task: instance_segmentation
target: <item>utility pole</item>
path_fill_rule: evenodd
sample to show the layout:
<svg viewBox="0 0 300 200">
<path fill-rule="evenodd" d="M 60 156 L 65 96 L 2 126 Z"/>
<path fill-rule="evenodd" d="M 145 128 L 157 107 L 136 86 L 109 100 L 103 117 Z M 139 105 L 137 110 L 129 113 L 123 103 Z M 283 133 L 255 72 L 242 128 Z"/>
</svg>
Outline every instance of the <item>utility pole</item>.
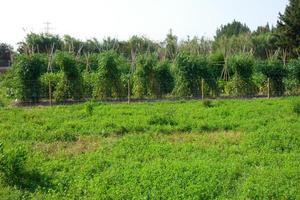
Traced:
<svg viewBox="0 0 300 200">
<path fill-rule="evenodd" d="M 45 29 L 44 27 L 46 34 L 49 34 L 51 29 L 52 29 L 50 25 L 52 24 L 50 22 L 46 22 L 44 23 L 45 25 Z"/>
</svg>

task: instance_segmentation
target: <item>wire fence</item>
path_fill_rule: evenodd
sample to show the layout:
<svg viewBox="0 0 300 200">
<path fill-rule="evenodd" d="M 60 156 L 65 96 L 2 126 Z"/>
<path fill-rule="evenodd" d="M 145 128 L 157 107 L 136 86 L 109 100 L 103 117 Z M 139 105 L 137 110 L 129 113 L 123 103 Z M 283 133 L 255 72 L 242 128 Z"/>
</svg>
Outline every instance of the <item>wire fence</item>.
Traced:
<svg viewBox="0 0 300 200">
<path fill-rule="evenodd" d="M 164 101 L 214 99 L 240 99 L 263 98 L 268 98 L 290 96 L 296 96 L 300 95 L 300 84 L 297 80 L 285 79 L 277 79 L 263 78 L 255 80 L 254 79 L 244 80 L 232 78 L 230 81 L 210 79 L 203 79 L 192 82 L 187 85 L 176 85 L 168 92 L 164 91 L 163 85 L 157 85 L 154 83 L 147 88 L 142 88 L 143 90 L 138 93 L 135 83 L 132 83 L 129 88 L 127 83 L 124 83 L 119 91 L 115 87 L 106 88 L 108 89 L 104 95 L 102 90 L 99 90 L 99 84 L 87 84 L 83 83 L 75 86 L 66 85 L 66 87 L 61 87 L 58 85 L 42 84 L 38 81 L 25 81 L 19 90 L 7 88 L 7 92 L 9 96 L 20 96 L 21 98 L 15 100 L 15 105 L 22 106 L 47 105 L 66 104 L 71 104 L 89 101 L 110 102 L 151 102 Z"/>
</svg>

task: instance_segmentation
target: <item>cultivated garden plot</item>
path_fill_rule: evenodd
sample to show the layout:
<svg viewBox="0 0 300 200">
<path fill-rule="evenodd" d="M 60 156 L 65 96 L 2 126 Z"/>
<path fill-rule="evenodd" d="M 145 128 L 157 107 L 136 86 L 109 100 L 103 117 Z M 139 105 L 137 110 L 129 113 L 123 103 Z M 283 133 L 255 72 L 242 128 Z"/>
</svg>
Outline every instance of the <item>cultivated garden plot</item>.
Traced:
<svg viewBox="0 0 300 200">
<path fill-rule="evenodd" d="M 161 199 L 298 199 L 300 194 L 300 138 L 299 97 L 291 97 L 266 100 L 230 100 L 205 102 L 195 101 L 161 102 L 162 103 L 109 104 L 88 102 L 83 104 L 68 106 L 21 108 L 0 108 L 0 139 L 1 143 L 0 164 L 0 199 Z"/>
<path fill-rule="evenodd" d="M 0 200 L 58 200 L 181 199 L 292 200 L 300 200 L 300 0 L 272 1 L 253 0 L 249 1 L 154 1 L 145 0 L 133 1 L 116 0 L 112 1 L 96 0 L 83 1 L 45 0 L 40 5 L 33 0 L 15 2 L 11 0 L 1 2 L 1 16 L 9 16 L 9 20 L 1 20 L 0 43 Z M 46 22 L 45 30 L 40 33 L 39 20 L 52 19 L 56 23 Z M 234 19 L 224 25 L 224 19 Z"/>
</svg>

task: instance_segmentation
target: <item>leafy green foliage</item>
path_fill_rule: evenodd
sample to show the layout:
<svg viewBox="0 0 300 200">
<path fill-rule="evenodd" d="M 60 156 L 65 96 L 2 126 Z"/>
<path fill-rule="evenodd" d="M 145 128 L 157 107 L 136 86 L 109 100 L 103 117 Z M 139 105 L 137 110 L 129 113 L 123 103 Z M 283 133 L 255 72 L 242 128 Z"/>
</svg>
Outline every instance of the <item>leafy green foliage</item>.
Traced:
<svg viewBox="0 0 300 200">
<path fill-rule="evenodd" d="M 46 60 L 44 56 L 39 54 L 34 55 L 30 56 L 25 55 L 21 55 L 17 56 L 16 60 L 12 68 L 11 75 L 14 81 L 10 80 L 9 86 L 12 90 L 11 92 L 13 97 L 18 98 L 25 101 L 30 101 L 35 102 L 39 101 L 41 92 L 41 85 L 40 78 L 42 73 L 46 71 Z"/>
<path fill-rule="evenodd" d="M 92 102 L 87 102 L 85 106 L 85 110 L 87 115 L 91 116 L 93 114 L 94 106 Z"/>
<path fill-rule="evenodd" d="M 277 26 L 278 35 L 279 39 L 279 45 L 285 49 L 286 49 L 295 56 L 298 54 L 299 57 L 300 45 L 300 0 L 289 0 L 289 3 L 285 10 L 284 14 L 280 14 Z"/>
<path fill-rule="evenodd" d="M 177 38 L 174 34 L 173 36 L 172 30 L 170 30 L 165 40 L 166 46 L 166 58 L 172 60 L 176 57 L 177 51 Z"/>
<path fill-rule="evenodd" d="M 125 64 L 124 60 L 115 52 L 113 51 L 109 51 L 99 55 L 98 65 L 98 72 L 97 70 L 98 79 L 96 91 L 94 92 L 94 96 L 98 98 L 103 99 L 111 97 L 121 97 L 123 88 L 122 89 L 121 79 L 120 66 Z"/>
<path fill-rule="evenodd" d="M 167 61 L 160 61 L 154 69 L 155 73 L 155 93 L 158 97 L 163 95 L 170 94 L 172 91 L 174 87 L 174 78 L 171 72 L 171 65 L 170 61 L 166 60 Z"/>
<path fill-rule="evenodd" d="M 290 60 L 287 67 L 288 67 L 288 70 L 289 74 L 288 74 L 290 78 L 295 79 L 299 82 L 297 83 L 300 83 L 300 58 L 297 59 L 291 60 Z"/>
<path fill-rule="evenodd" d="M 176 95 L 185 97 L 192 96 L 196 97 L 200 95 L 200 89 L 202 78 L 208 86 L 208 90 L 217 91 L 217 87 L 216 80 L 214 76 L 213 71 L 210 67 L 208 60 L 205 56 L 198 55 L 194 55 L 187 52 L 180 52 L 175 61 L 174 71 L 176 80 L 175 85 L 174 92 Z"/>
<path fill-rule="evenodd" d="M 273 95 L 279 96 L 283 94 L 285 90 L 283 79 L 287 75 L 287 71 L 284 67 L 282 62 L 279 60 L 272 58 L 271 58 L 262 67 L 262 72 L 266 77 L 270 78 L 271 82 L 271 90 Z"/>
<path fill-rule="evenodd" d="M 6 148 L 1 152 L 0 198 L 41 199 L 123 199 L 166 198 L 175 199 L 179 196 L 185 199 L 273 199 L 296 199 L 299 195 L 299 152 L 300 148 L 299 121 L 292 108 L 293 102 L 300 101 L 298 97 L 267 100 L 235 100 L 213 101 L 213 108 L 207 108 L 195 101 L 125 104 L 103 104 L 91 103 L 93 108 L 92 115 L 88 115 L 86 109 L 87 104 L 64 106 L 0 109 L 0 140 Z M 19 173 L 6 173 L 12 176 L 19 174 L 15 182 L 6 183 L 3 167 L 8 171 L 14 170 Z"/>
<path fill-rule="evenodd" d="M 248 33 L 251 32 L 249 28 L 246 24 L 241 24 L 243 23 L 234 20 L 232 23 L 229 23 L 223 26 L 221 26 L 218 30 L 217 28 L 216 39 L 223 37 L 226 37 L 237 36 L 244 33 Z"/>
<path fill-rule="evenodd" d="M 293 112 L 299 116 L 300 116 L 300 102 L 296 102 L 295 104 L 294 102 L 293 108 Z"/>
<path fill-rule="evenodd" d="M 142 98 L 146 95 L 151 95 L 155 94 L 155 68 L 158 62 L 158 57 L 154 54 L 142 54 L 137 57 L 136 65 L 136 69 L 134 75 L 134 93 L 136 97 Z"/>
<path fill-rule="evenodd" d="M 18 182 L 20 182 L 24 173 L 25 164 L 26 156 L 26 152 L 22 149 L 18 147 L 7 153 L 4 152 L 3 146 L 4 145 L 0 144 L 0 171 L 3 175 L 5 181 L 9 184 L 13 184 L 11 185 L 18 184 Z"/>
<path fill-rule="evenodd" d="M 233 56 L 228 59 L 227 63 L 232 69 L 238 77 L 245 80 L 250 79 L 253 73 L 253 67 L 254 61 L 252 57 L 248 55 L 244 55 L 240 54 L 242 55 L 237 55 Z"/>
<path fill-rule="evenodd" d="M 55 61 L 56 65 L 60 68 L 61 75 L 54 94 L 56 101 L 63 101 L 69 98 L 78 99 L 82 97 L 83 90 L 82 85 L 82 77 L 78 67 L 74 56 L 73 55 L 66 52 L 57 52 L 55 56 Z"/>
<path fill-rule="evenodd" d="M 213 107 L 213 104 L 211 100 L 203 100 L 202 104 L 203 104 L 204 107 L 208 108 Z"/>
<path fill-rule="evenodd" d="M 32 53 L 30 54 L 37 53 L 46 53 L 48 54 L 52 52 L 52 49 L 54 53 L 56 49 L 57 50 L 60 50 L 62 45 L 62 42 L 58 35 L 44 34 L 29 33 L 26 37 L 24 42 L 19 43 L 19 46 L 18 51 L 21 53 Z"/>
<path fill-rule="evenodd" d="M 225 57 L 223 53 L 218 51 L 213 53 L 209 56 L 209 69 L 213 72 L 211 72 L 215 80 L 220 79 L 222 77 L 222 73 L 224 68 L 225 61 Z"/>
<path fill-rule="evenodd" d="M 176 58 L 175 63 L 176 82 L 175 85 L 175 94 L 176 94 L 180 96 L 199 96 L 200 92 L 200 84 L 201 78 L 207 79 L 208 80 L 212 78 L 212 77 L 208 70 L 208 62 L 206 58 L 205 57 L 193 55 L 189 53 L 185 52 L 180 52 Z"/>
<path fill-rule="evenodd" d="M 226 63 L 233 72 L 234 72 L 235 76 L 229 84 L 229 88 L 230 87 L 231 82 L 233 87 L 234 88 L 228 89 L 232 91 L 229 93 L 232 93 L 238 96 L 247 96 L 254 95 L 256 92 L 255 86 L 252 80 L 253 71 L 254 59 L 249 55 L 240 54 L 228 58 L 226 61 L 228 63 Z"/>
</svg>

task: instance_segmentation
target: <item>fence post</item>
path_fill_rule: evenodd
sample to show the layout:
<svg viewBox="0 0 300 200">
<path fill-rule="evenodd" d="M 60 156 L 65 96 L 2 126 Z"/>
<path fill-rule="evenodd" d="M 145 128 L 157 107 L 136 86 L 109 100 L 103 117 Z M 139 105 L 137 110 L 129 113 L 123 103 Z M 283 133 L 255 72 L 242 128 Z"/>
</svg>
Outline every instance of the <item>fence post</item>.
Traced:
<svg viewBox="0 0 300 200">
<path fill-rule="evenodd" d="M 204 80 L 202 77 L 201 82 L 201 95 L 203 101 L 204 99 Z"/>
<path fill-rule="evenodd" d="M 129 77 L 128 84 L 128 104 L 130 104 L 131 98 L 130 85 L 130 79 Z"/>
<path fill-rule="evenodd" d="M 270 99 L 270 78 L 268 78 L 267 83 L 267 90 L 268 88 L 267 93 L 268 93 L 267 96 L 268 94 L 268 99 Z"/>
<path fill-rule="evenodd" d="M 51 84 L 49 80 L 49 94 L 50 102 L 50 106 L 52 106 L 52 93 Z"/>
</svg>

